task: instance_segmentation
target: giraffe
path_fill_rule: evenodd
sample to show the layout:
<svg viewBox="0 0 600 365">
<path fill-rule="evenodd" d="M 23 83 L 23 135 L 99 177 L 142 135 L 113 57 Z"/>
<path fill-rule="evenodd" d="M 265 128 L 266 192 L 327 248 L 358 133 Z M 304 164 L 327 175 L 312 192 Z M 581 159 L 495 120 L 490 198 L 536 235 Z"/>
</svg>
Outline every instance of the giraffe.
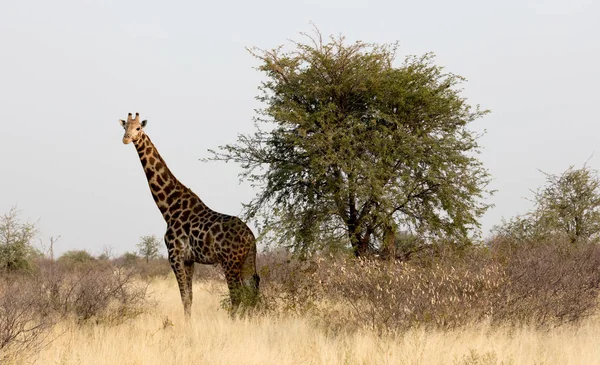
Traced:
<svg viewBox="0 0 600 365">
<path fill-rule="evenodd" d="M 242 291 L 247 289 L 253 300 L 257 297 L 260 278 L 256 272 L 256 247 L 255 238 L 248 226 L 237 217 L 219 213 L 208 208 L 198 196 L 176 179 L 145 132 L 146 120 L 141 121 L 137 112 L 134 119 L 129 112 L 127 120 L 119 120 L 124 129 L 123 144 L 134 143 L 147 179 L 151 194 L 167 225 L 164 240 L 168 250 L 169 261 L 177 280 L 186 319 L 191 318 L 192 292 L 192 282 L 195 263 L 208 264 L 220 264 L 225 274 L 231 301 L 233 314 L 240 304 Z"/>
</svg>

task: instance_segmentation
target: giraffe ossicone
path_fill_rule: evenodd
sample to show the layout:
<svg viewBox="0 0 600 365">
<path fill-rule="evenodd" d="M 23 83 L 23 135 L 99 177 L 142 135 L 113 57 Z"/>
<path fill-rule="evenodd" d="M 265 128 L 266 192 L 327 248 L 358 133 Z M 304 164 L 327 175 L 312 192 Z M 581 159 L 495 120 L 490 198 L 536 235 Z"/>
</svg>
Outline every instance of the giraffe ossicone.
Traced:
<svg viewBox="0 0 600 365">
<path fill-rule="evenodd" d="M 151 194 L 167 225 L 167 229 L 164 238 L 168 253 L 169 262 L 175 274 L 179 288 L 186 318 L 191 317 L 192 293 L 192 282 L 195 263 L 208 264 L 219 264 L 223 268 L 230 294 L 233 312 L 239 306 L 243 295 L 249 295 L 251 303 L 256 300 L 260 279 L 256 271 L 256 249 L 255 236 L 247 225 L 237 217 L 219 213 L 207 207 L 197 195 L 176 179 L 145 132 L 146 120 L 140 121 L 139 113 L 135 113 L 135 119 L 129 112 L 127 120 L 120 120 L 120 124 L 125 130 L 123 144 L 134 144 L 147 179 Z"/>
</svg>

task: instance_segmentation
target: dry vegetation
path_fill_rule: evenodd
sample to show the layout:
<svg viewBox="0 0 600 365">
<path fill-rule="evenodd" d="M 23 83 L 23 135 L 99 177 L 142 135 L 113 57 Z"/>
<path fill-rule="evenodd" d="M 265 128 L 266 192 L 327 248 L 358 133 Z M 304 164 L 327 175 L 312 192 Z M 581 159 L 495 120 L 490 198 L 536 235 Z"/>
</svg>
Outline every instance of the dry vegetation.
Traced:
<svg viewBox="0 0 600 365">
<path fill-rule="evenodd" d="M 152 282 L 152 291 L 159 304 L 153 311 L 121 326 L 111 327 L 100 325 L 81 326 L 73 321 L 63 321 L 54 330 L 55 340 L 37 356 L 38 364 L 87 364 L 91 365 L 130 364 L 307 364 L 545 364 L 593 364 L 600 356 L 600 349 L 597 345 L 597 334 L 600 329 L 600 321 L 590 320 L 577 327 L 567 326 L 549 332 L 523 327 L 516 328 L 494 327 L 484 324 L 449 331 L 431 330 L 421 327 L 414 328 L 395 336 L 380 337 L 369 330 L 335 335 L 314 326 L 310 318 L 303 316 L 260 316 L 232 321 L 220 306 L 221 297 L 226 293 L 225 285 L 208 282 L 196 285 L 193 324 L 184 326 L 176 284 L 170 278 Z"/>
<path fill-rule="evenodd" d="M 83 264 L 39 262 L 36 272 L 3 277 L 0 290 L 0 363 L 79 364 L 481 364 L 535 364 L 594 363 L 600 356 L 596 338 L 600 325 L 596 310 L 600 284 L 600 248 L 596 245 L 571 246 L 559 240 L 543 244 L 519 244 L 499 240 L 485 246 L 455 251 L 432 246 L 416 255 L 408 262 L 392 262 L 375 259 L 352 259 L 341 256 L 318 256 L 299 262 L 281 251 L 262 255 L 259 265 L 262 282 L 262 300 L 255 310 L 232 321 L 223 308 L 227 291 L 218 268 L 199 266 L 195 289 L 192 324 L 185 324 L 176 283 L 165 260 L 132 263 L 96 261 Z"/>
</svg>

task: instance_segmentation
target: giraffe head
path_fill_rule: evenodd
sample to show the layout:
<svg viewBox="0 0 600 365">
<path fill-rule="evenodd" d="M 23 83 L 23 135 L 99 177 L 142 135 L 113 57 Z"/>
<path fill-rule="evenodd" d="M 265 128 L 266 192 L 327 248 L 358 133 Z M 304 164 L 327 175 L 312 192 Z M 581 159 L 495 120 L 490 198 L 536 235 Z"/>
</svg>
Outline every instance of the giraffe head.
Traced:
<svg viewBox="0 0 600 365">
<path fill-rule="evenodd" d="M 130 112 L 128 115 L 127 121 L 123 120 L 119 120 L 121 125 L 125 130 L 125 133 L 123 137 L 123 143 L 127 144 L 138 139 L 141 134 L 143 133 L 142 130 L 147 124 L 147 120 L 140 121 L 139 113 L 136 113 L 135 119 Z"/>
</svg>

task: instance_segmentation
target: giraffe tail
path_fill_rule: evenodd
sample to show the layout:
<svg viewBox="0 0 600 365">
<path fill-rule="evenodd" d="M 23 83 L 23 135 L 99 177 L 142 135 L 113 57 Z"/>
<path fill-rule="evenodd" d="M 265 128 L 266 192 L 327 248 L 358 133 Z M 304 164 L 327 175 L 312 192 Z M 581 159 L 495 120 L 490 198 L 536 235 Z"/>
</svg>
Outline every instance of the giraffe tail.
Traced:
<svg viewBox="0 0 600 365">
<path fill-rule="evenodd" d="M 243 264 L 242 273 L 243 285 L 245 289 L 247 302 L 250 306 L 254 306 L 258 302 L 259 296 L 259 290 L 260 278 L 256 270 L 256 246 L 251 247 L 250 251 Z"/>
<path fill-rule="evenodd" d="M 252 278 L 253 280 L 253 286 L 254 290 L 258 293 L 260 281 L 260 278 L 258 274 L 256 273 L 254 273 Z"/>
</svg>

